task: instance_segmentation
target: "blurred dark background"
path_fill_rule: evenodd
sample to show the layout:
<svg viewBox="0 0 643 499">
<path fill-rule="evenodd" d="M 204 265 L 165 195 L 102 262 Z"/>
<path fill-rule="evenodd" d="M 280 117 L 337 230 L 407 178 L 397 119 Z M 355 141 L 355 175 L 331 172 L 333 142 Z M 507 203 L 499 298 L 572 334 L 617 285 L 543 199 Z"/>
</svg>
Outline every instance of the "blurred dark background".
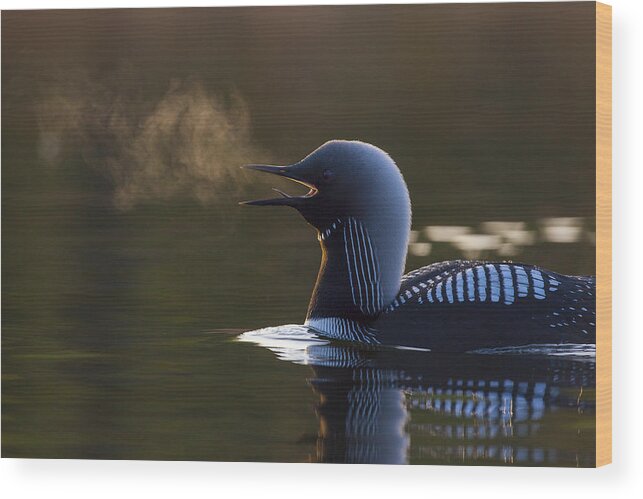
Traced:
<svg viewBox="0 0 643 499">
<path fill-rule="evenodd" d="M 37 447 L 34 429 L 62 423 L 43 414 L 68 415 L 45 394 L 74 392 L 81 399 L 101 387 L 109 373 L 129 379 L 128 372 L 146 361 L 151 373 L 163 370 L 162 359 L 172 362 L 172 345 L 207 330 L 253 328 L 303 320 L 320 258 L 314 233 L 293 211 L 240 208 L 236 202 L 269 192 L 266 180 L 247 176 L 237 167 L 246 162 L 293 163 L 330 138 L 360 139 L 389 151 L 407 179 L 413 204 L 414 245 L 406 265 L 409 270 L 434 261 L 468 256 L 518 259 L 570 274 L 594 273 L 595 149 L 594 2 L 552 3 L 239 8 L 23 11 L 2 11 L 2 304 L 3 376 L 3 448 L 18 454 Z M 223 375 L 239 363 L 233 348 L 223 357 L 194 360 L 214 363 Z M 430 227 L 459 226 L 456 238 L 442 238 Z M 94 400 L 84 415 L 103 413 L 104 406 Z M 498 232 L 487 221 L 514 222 Z M 156 357 L 148 349 L 157 341 L 166 341 Z M 265 371 L 279 379 L 280 370 L 269 364 Z M 493 235 L 491 241 L 468 236 Z"/>
</svg>

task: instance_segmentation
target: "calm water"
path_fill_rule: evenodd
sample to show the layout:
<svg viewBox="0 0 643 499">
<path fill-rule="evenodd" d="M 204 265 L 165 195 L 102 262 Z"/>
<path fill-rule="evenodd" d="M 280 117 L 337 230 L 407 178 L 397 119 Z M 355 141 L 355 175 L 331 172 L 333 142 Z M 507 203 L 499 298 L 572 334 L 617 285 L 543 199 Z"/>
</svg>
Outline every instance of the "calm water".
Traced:
<svg viewBox="0 0 643 499">
<path fill-rule="evenodd" d="M 245 209 L 234 207 L 226 221 L 202 206 L 178 207 L 157 216 L 142 209 L 123 214 L 91 207 L 72 215 L 30 210 L 6 219 L 3 225 L 3 405 L 3 455 L 17 457 L 273 461 L 388 462 L 591 466 L 594 460 L 595 400 L 593 359 L 582 356 L 438 356 L 427 353 L 394 350 L 368 351 L 313 342 L 297 329 L 279 329 L 241 343 L 237 338 L 241 332 L 269 325 L 303 320 L 320 254 L 312 231 L 286 210 L 256 222 Z M 547 257 L 559 259 L 558 269 L 576 253 L 591 255 L 594 247 L 586 241 L 555 244 L 541 241 L 520 251 L 531 252 L 547 249 Z M 430 257 L 410 256 L 410 268 L 432 259 L 434 250 L 461 255 L 453 244 L 433 242 Z"/>
<path fill-rule="evenodd" d="M 2 12 L 2 455 L 8 457 L 278 461 L 386 462 L 591 466 L 594 461 L 594 362 L 585 355 L 449 356 L 386 349 L 365 351 L 316 341 L 297 328 L 281 328 L 238 341 L 241 332 L 303 321 L 320 259 L 314 232 L 293 212 L 238 207 L 237 201 L 264 196 L 271 186 L 255 176 L 256 185 L 237 168 L 244 162 L 294 162 L 330 138 L 357 138 L 387 149 L 405 174 L 413 204 L 413 231 L 407 271 L 435 261 L 465 257 L 506 258 L 540 265 L 565 274 L 594 274 L 594 7 L 591 3 L 533 4 L 312 8 L 29 12 Z"/>
<path fill-rule="evenodd" d="M 595 442 L 595 390 L 593 357 L 580 353 L 572 357 L 526 355 L 441 355 L 391 349 L 365 351 L 310 338 L 301 327 L 286 327 L 258 333 L 246 340 L 262 342 L 262 347 L 239 342 L 235 332 L 214 331 L 170 337 L 154 335 L 105 350 L 67 349 L 45 344 L 29 354 L 19 347 L 7 348 L 3 392 L 3 455 L 9 457 L 327 462 L 346 463 L 477 464 L 572 466 L 593 466 Z"/>
</svg>

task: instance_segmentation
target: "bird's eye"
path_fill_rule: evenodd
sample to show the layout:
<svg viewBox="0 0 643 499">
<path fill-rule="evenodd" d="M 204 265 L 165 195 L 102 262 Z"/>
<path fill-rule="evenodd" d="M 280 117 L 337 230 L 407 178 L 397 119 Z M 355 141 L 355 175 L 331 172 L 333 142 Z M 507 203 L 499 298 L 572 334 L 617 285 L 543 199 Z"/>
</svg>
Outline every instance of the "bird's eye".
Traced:
<svg viewBox="0 0 643 499">
<path fill-rule="evenodd" d="M 328 169 L 324 169 L 322 175 L 322 176 L 325 181 L 329 181 L 333 179 L 334 175 L 334 172 Z"/>
</svg>

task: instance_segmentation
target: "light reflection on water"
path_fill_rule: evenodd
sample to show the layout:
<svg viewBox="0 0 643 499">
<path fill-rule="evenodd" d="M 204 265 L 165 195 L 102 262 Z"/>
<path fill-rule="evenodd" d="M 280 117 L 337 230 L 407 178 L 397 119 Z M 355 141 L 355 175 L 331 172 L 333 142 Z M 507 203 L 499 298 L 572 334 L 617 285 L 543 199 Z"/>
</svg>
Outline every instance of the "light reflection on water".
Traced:
<svg viewBox="0 0 643 499">
<path fill-rule="evenodd" d="M 238 337 L 241 341 L 255 343 L 274 352 L 280 360 L 311 366 L 313 371 L 309 382 L 320 401 L 317 413 L 320 428 L 317 440 L 315 461 L 323 462 L 372 463 L 510 464 L 528 466 L 592 466 L 594 462 L 595 365 L 593 348 L 548 346 L 517 351 L 485 352 L 513 355 L 447 355 L 390 348 L 364 349 L 355 346 L 334 344 L 317 337 L 303 326 L 289 325 L 248 332 Z"/>
<path fill-rule="evenodd" d="M 538 244 L 575 244 L 582 243 L 595 245 L 595 233 L 591 228 L 589 222 L 580 217 L 549 217 L 540 219 L 529 225 L 526 221 L 483 221 L 477 226 L 443 225 L 429 225 L 420 230 L 412 230 L 409 245 L 409 253 L 415 256 L 424 257 L 429 256 L 435 243 L 448 245 L 455 257 L 459 255 L 469 258 L 499 258 L 516 257 L 523 253 L 525 248 Z"/>
</svg>

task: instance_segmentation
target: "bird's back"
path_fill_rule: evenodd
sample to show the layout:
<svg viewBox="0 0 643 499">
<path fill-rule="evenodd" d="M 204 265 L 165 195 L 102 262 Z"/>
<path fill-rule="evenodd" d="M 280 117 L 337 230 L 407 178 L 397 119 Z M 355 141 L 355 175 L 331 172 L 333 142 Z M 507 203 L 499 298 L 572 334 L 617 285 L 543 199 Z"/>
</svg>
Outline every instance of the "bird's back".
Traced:
<svg viewBox="0 0 643 499">
<path fill-rule="evenodd" d="M 399 294 L 374 324 L 381 343 L 443 351 L 469 351 L 489 348 L 530 345 L 595 343 L 595 277 L 566 276 L 531 265 L 507 262 L 461 261 L 440 262 L 414 271 L 403 277 Z"/>
</svg>

